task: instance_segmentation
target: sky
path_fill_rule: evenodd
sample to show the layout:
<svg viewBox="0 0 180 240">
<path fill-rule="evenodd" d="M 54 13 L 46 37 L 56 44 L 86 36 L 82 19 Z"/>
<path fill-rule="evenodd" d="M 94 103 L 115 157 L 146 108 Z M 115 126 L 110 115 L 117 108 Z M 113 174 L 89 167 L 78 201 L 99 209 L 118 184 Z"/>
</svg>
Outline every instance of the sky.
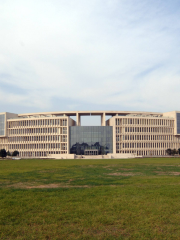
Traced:
<svg viewBox="0 0 180 240">
<path fill-rule="evenodd" d="M 89 1 L 79 0 L 0 0 L 0 112 L 26 113 L 32 112 L 94 110 L 143 111 L 166 112 L 180 109 L 179 99 L 180 79 L 180 0 L 93 0 Z"/>
</svg>

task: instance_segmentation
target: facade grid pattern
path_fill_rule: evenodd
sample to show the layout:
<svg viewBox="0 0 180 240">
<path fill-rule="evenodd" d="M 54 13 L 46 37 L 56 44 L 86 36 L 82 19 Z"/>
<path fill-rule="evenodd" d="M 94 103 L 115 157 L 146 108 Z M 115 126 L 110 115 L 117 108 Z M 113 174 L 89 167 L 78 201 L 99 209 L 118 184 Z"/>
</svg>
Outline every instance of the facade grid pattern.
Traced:
<svg viewBox="0 0 180 240">
<path fill-rule="evenodd" d="M 135 156 L 162 156 L 166 155 L 166 150 L 169 148 L 178 150 L 180 147 L 180 112 L 176 111 L 164 113 L 140 112 L 91 111 L 91 112 L 86 111 L 78 112 L 63 112 L 24 114 L 0 113 L 0 149 L 5 149 L 11 153 L 16 150 L 18 151 L 20 157 L 49 157 L 55 155 L 63 156 L 67 155 L 69 158 L 72 153 L 78 155 L 78 153 L 86 155 L 89 154 L 112 154 L 115 156 L 122 154 L 132 154 Z M 88 115 L 101 115 L 101 126 L 81 127 L 81 116 L 85 116 Z M 110 136 L 106 133 L 101 131 L 100 128 L 108 129 L 110 126 L 111 132 Z M 74 135 L 71 133 L 73 129 L 78 129 L 78 132 Z M 76 121 L 74 121 L 70 116 L 76 116 Z M 106 122 L 106 115 L 111 116 Z"/>
<path fill-rule="evenodd" d="M 68 130 L 68 118 L 51 118 L 51 119 L 25 120 L 19 119 L 21 120 L 8 120 L 8 126 L 7 130 L 8 134 L 8 138 L 4 139 L 0 143 L 0 148 L 4 148 L 10 150 L 8 151 L 12 152 L 16 150 L 19 151 L 19 157 L 46 157 L 50 154 L 67 154 Z"/>
<path fill-rule="evenodd" d="M 174 120 L 153 118 L 154 119 L 146 118 L 135 118 L 115 117 L 116 143 L 116 153 L 133 153 L 139 155 L 147 156 L 162 155 L 166 155 L 166 149 L 170 148 L 175 149 L 180 148 L 180 138 L 175 136 L 174 135 Z"/>
</svg>

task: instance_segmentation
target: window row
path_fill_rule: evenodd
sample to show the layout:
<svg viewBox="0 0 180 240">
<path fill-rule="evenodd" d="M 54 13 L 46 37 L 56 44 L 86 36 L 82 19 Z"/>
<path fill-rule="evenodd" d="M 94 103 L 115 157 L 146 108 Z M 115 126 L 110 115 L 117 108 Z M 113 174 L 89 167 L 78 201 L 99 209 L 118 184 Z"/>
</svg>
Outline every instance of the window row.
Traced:
<svg viewBox="0 0 180 240">
<path fill-rule="evenodd" d="M 14 121 L 9 121 L 8 126 L 10 127 L 8 128 L 21 127 L 30 126 L 34 127 L 39 126 L 50 126 L 54 125 L 67 126 L 67 119 L 42 119 L 40 120 L 30 120 Z"/>
<path fill-rule="evenodd" d="M 161 127 L 126 127 L 122 128 L 120 127 L 116 127 L 116 134 L 119 133 L 134 132 L 139 133 L 143 132 L 144 133 L 172 133 L 172 134 L 174 133 L 174 129 L 173 128 Z"/>
<path fill-rule="evenodd" d="M 177 147 L 176 145 L 172 143 L 155 143 L 151 142 L 149 143 L 124 143 L 120 144 L 116 143 L 116 149 L 127 148 L 163 148 L 165 149 L 170 148 Z"/>
<path fill-rule="evenodd" d="M 67 135 L 59 135 L 61 136 L 56 135 L 53 135 L 49 136 L 23 136 L 17 137 L 19 136 L 14 137 L 10 137 L 8 138 L 8 142 L 22 142 L 26 141 L 31 142 L 31 141 L 33 142 L 38 141 L 42 142 L 43 141 L 49 141 L 53 142 L 51 141 L 67 142 Z"/>
<path fill-rule="evenodd" d="M 174 120 L 160 119 L 152 119 L 136 118 L 116 118 L 115 121 L 116 121 L 116 125 L 128 124 L 139 125 L 152 125 L 165 126 L 174 127 Z"/>
<path fill-rule="evenodd" d="M 39 152 L 35 151 L 35 152 L 28 151 L 24 152 L 19 152 L 19 156 L 22 157 L 46 157 L 52 154 L 67 154 L 67 151 L 48 151 L 50 152 L 44 151 L 37 151 Z"/>
<path fill-rule="evenodd" d="M 58 149 L 67 150 L 67 144 L 53 143 L 49 144 L 11 144 L 7 147 L 9 147 L 9 150 L 16 150 L 21 151 L 19 150 L 34 149 L 32 150 L 39 149 L 47 149 L 45 150 L 54 149 Z"/>
<path fill-rule="evenodd" d="M 63 128 L 58 127 L 58 128 L 56 127 L 54 128 L 33 128 L 17 129 L 11 129 L 7 132 L 9 132 L 9 135 L 16 135 L 20 134 L 18 135 L 31 134 L 38 134 L 42 133 L 47 134 L 55 133 L 62 134 L 67 134 L 67 127 L 61 127 Z"/>
<path fill-rule="evenodd" d="M 129 140 L 146 140 L 150 141 L 157 140 L 165 140 L 174 141 L 172 140 L 176 141 L 175 140 L 177 141 L 177 139 L 180 143 L 180 138 L 176 139 L 178 138 L 176 138 L 172 135 L 116 135 L 116 142 L 120 141 Z"/>
<path fill-rule="evenodd" d="M 137 150 L 139 151 L 130 150 L 118 151 L 117 149 L 117 153 L 124 153 L 122 154 L 127 153 L 136 154 L 138 157 L 138 155 L 140 156 L 144 155 L 142 156 L 165 156 L 166 154 L 165 150 L 142 150 L 144 151 L 140 150 L 141 151 Z"/>
</svg>

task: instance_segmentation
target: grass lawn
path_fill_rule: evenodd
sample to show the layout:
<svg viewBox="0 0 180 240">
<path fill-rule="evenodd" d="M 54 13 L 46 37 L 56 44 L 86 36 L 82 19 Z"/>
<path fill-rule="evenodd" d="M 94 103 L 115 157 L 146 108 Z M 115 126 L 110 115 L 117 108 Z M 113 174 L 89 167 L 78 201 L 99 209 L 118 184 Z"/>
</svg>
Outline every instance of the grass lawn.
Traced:
<svg viewBox="0 0 180 240">
<path fill-rule="evenodd" d="M 0 239 L 16 239 L 20 240 L 33 239 L 143 239 L 180 239 L 180 158 L 147 158 L 143 159 L 137 159 L 117 160 L 115 159 L 103 160 L 4 160 L 0 161 Z"/>
</svg>

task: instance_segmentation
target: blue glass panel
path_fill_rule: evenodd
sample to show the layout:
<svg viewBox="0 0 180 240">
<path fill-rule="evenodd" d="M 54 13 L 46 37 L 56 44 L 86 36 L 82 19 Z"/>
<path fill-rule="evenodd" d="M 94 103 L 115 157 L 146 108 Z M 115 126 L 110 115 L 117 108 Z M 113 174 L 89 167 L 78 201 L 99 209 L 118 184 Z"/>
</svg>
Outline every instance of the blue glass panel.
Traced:
<svg viewBox="0 0 180 240">
<path fill-rule="evenodd" d="M 98 150 L 98 154 L 103 154 L 112 153 L 113 151 L 113 130 L 112 126 L 73 126 L 71 127 L 70 128 L 70 153 L 80 155 L 84 155 L 84 151 L 88 149 L 96 149 Z"/>
<path fill-rule="evenodd" d="M 3 135 L 5 135 L 5 115 L 3 114 L 4 115 L 0 115 L 0 133 L 1 137 Z"/>
<path fill-rule="evenodd" d="M 180 134 L 180 113 L 176 113 L 177 123 L 177 134 Z"/>
</svg>

